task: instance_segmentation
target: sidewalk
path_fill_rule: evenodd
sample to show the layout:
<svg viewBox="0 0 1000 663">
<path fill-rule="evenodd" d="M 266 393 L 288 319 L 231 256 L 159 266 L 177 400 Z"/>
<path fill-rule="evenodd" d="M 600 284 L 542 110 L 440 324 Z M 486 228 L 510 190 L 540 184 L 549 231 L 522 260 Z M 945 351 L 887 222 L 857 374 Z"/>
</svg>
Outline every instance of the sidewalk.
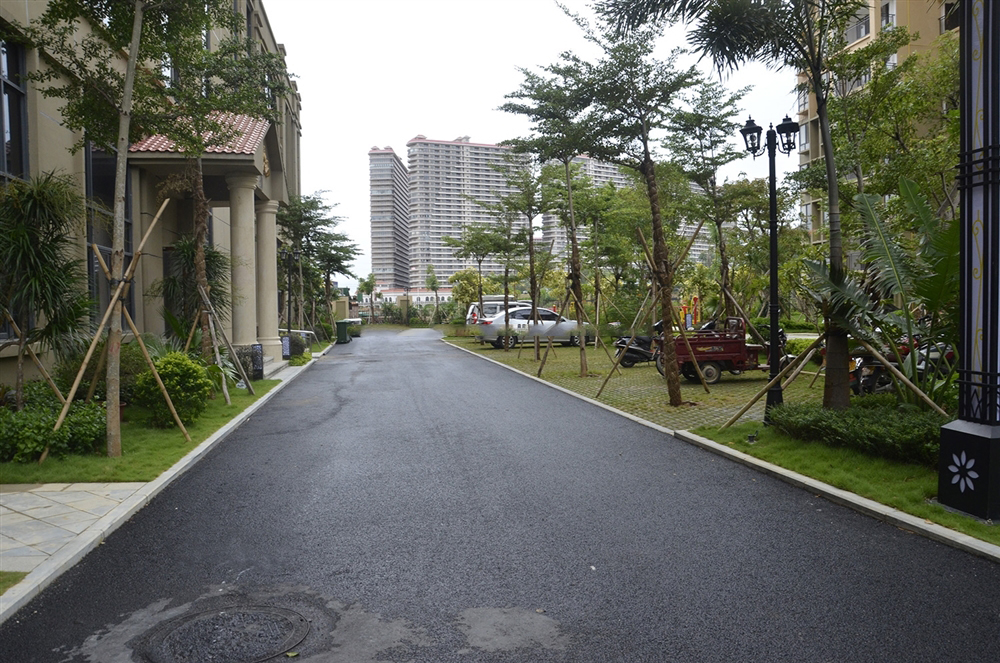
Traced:
<svg viewBox="0 0 1000 663">
<path fill-rule="evenodd" d="M 28 572 L 28 576 L 0 596 L 0 624 L 98 545 L 110 534 L 266 403 L 310 365 L 299 367 L 286 366 L 272 377 L 281 382 L 156 479 L 147 483 L 14 484 L 0 485 L 0 571 Z M 313 361 L 333 349 L 333 344 L 313 356 Z"/>
</svg>

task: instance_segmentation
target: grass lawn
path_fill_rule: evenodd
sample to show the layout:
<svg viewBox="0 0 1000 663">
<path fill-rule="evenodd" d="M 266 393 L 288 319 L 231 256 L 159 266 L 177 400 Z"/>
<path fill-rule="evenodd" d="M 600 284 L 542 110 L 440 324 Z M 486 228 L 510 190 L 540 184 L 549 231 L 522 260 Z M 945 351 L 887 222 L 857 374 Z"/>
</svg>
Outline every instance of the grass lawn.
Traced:
<svg viewBox="0 0 1000 663">
<path fill-rule="evenodd" d="M 22 580 L 28 573 L 25 572 L 0 571 L 0 595 L 8 589 L 12 587 Z"/>
<path fill-rule="evenodd" d="M 110 458 L 101 455 L 49 458 L 43 463 L 0 463 L 0 483 L 8 484 L 146 482 L 154 479 L 280 382 L 279 380 L 265 380 L 252 383 L 257 395 L 251 396 L 243 389 L 230 389 L 232 404 L 227 406 L 221 393 L 209 403 L 204 413 L 192 424 L 186 427 L 193 441 L 187 442 L 178 428 L 159 429 L 149 428 L 144 423 L 148 414 L 142 409 L 133 405 L 126 407 L 122 429 L 122 457 Z"/>
<path fill-rule="evenodd" d="M 610 378 L 599 400 L 615 408 L 673 430 L 687 430 L 760 459 L 990 543 L 1000 546 L 1000 527 L 984 523 L 974 518 L 949 511 L 933 501 L 937 492 L 937 468 L 900 463 L 870 456 L 846 448 L 835 448 L 814 442 L 794 439 L 762 425 L 764 398 L 724 432 L 719 429 L 767 384 L 767 376 L 757 371 L 736 376 L 726 373 L 707 395 L 701 385 L 682 380 L 682 397 L 686 404 L 676 408 L 667 405 L 666 385 L 652 365 L 639 364 Z M 557 346 L 547 360 L 540 378 L 587 397 L 594 398 L 612 364 L 603 350 L 587 347 L 588 377 L 580 377 L 579 349 Z M 506 352 L 482 345 L 467 337 L 450 337 L 449 342 L 532 375 L 538 375 L 539 362 L 534 359 L 533 346 L 519 347 Z M 785 403 L 818 402 L 822 401 L 823 377 L 804 373 L 783 392 Z M 751 446 L 746 439 L 755 432 L 758 439 Z"/>
</svg>

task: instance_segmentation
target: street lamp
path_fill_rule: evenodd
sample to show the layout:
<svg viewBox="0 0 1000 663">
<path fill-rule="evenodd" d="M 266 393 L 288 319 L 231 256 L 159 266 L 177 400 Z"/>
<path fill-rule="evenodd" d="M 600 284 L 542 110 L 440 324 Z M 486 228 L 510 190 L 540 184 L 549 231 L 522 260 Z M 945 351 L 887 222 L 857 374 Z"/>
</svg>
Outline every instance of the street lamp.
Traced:
<svg viewBox="0 0 1000 663">
<path fill-rule="evenodd" d="M 292 283 L 292 266 L 301 258 L 301 250 L 295 249 L 294 251 L 282 248 L 280 252 L 281 259 L 285 262 L 287 278 L 287 289 L 286 293 L 287 307 L 287 335 L 291 338 L 292 303 L 291 301 Z"/>
<path fill-rule="evenodd" d="M 769 224 L 770 246 L 770 291 L 769 295 L 770 329 L 770 350 L 769 354 L 770 380 L 774 383 L 767 392 L 765 411 L 765 423 L 769 422 L 770 408 L 783 402 L 782 389 L 779 381 L 775 380 L 780 371 L 781 351 L 779 336 L 778 257 L 778 235 L 775 158 L 778 150 L 789 155 L 795 148 L 795 136 L 799 129 L 799 124 L 786 115 L 776 129 L 771 125 L 766 134 L 766 144 L 762 147 L 761 140 L 762 129 L 750 118 L 741 130 L 747 149 L 755 158 L 767 151 L 769 160 Z M 781 138 L 779 146 L 778 141 L 779 134 Z"/>
</svg>

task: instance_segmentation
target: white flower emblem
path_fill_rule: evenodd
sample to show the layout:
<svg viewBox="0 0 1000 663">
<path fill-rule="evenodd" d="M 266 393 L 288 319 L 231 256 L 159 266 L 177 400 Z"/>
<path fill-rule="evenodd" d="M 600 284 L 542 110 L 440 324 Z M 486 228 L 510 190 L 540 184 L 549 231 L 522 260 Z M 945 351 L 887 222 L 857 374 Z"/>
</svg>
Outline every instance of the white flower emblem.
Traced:
<svg viewBox="0 0 1000 663">
<path fill-rule="evenodd" d="M 953 454 L 953 458 L 954 464 L 948 466 L 948 470 L 954 474 L 951 483 L 954 484 L 958 483 L 960 488 L 960 492 L 964 493 L 967 486 L 970 491 L 974 491 L 973 479 L 979 479 L 978 473 L 972 470 L 976 460 L 972 458 L 967 458 L 965 451 L 962 451 L 960 456 Z"/>
</svg>

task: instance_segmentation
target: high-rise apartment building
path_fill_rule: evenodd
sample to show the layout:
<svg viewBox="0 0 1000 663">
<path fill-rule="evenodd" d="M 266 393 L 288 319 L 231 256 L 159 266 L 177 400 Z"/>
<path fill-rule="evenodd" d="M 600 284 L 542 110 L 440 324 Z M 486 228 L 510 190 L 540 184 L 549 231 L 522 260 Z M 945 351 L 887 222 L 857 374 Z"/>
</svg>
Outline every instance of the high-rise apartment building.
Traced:
<svg viewBox="0 0 1000 663">
<path fill-rule="evenodd" d="M 927 51 L 939 35 L 957 27 L 957 12 L 951 11 L 956 3 L 939 0 L 868 0 L 867 5 L 858 12 L 856 19 L 845 32 L 846 49 L 855 50 L 871 43 L 881 31 L 897 27 L 904 27 L 918 36 L 889 59 L 890 66 L 901 62 L 914 53 Z M 800 126 L 798 145 L 801 169 L 824 156 L 814 94 L 800 92 L 798 103 L 798 122 Z M 801 199 L 800 216 L 809 229 L 814 244 L 827 241 L 825 199 L 807 194 Z M 864 85 L 867 81 L 839 82 L 843 91 L 849 91 L 859 85 Z M 806 78 L 800 73 L 799 82 L 803 82 Z"/>
<path fill-rule="evenodd" d="M 409 183 L 408 172 L 401 159 L 391 147 L 379 148 L 374 146 L 369 152 L 370 188 L 370 214 L 372 255 L 372 268 L 379 290 L 402 289 L 409 286 Z"/>
<path fill-rule="evenodd" d="M 503 164 L 510 148 L 489 144 L 472 143 L 467 135 L 452 141 L 431 140 L 421 134 L 407 142 L 408 154 L 410 229 L 409 245 L 410 259 L 410 288 L 423 289 L 428 265 L 433 265 L 438 280 L 444 284 L 453 273 L 468 267 L 477 267 L 475 260 L 455 258 L 454 249 L 443 242 L 445 237 L 461 238 L 463 226 L 475 223 L 493 223 L 497 220 L 480 203 L 497 203 L 500 196 L 512 192 L 506 183 L 504 173 L 492 167 Z M 484 273 L 501 271 L 502 267 L 494 260 L 485 260 L 482 266 Z"/>
</svg>

